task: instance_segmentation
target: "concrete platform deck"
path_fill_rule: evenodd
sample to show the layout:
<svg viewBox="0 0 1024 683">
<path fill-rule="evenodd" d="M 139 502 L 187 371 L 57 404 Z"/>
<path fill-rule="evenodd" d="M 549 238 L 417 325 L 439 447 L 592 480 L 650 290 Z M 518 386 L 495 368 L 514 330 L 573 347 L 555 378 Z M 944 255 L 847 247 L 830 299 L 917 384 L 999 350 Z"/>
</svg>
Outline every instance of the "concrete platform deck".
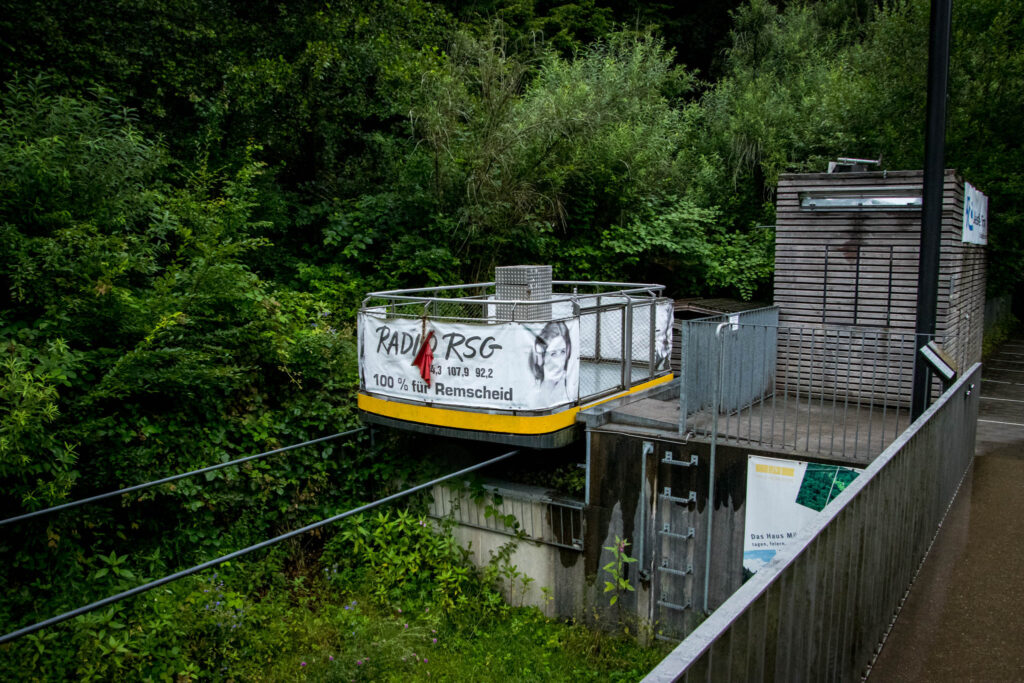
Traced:
<svg viewBox="0 0 1024 683">
<path fill-rule="evenodd" d="M 910 425 L 909 410 L 893 406 L 877 406 L 819 397 L 801 397 L 777 395 L 768 397 L 737 412 L 719 416 L 718 431 L 720 442 L 815 457 L 826 457 L 859 464 L 867 464 Z M 670 431 L 678 430 L 679 404 L 677 397 L 646 397 L 617 407 L 609 419 L 612 424 Z M 699 438 L 709 438 L 713 428 L 713 416 L 708 409 L 688 416 L 687 428 Z"/>
</svg>

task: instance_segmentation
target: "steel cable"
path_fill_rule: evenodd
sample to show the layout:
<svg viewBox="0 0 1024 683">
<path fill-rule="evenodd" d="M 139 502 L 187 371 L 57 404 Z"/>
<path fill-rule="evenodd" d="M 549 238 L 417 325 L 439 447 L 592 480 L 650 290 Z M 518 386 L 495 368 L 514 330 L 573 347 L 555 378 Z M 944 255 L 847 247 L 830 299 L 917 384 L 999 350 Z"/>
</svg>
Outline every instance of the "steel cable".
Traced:
<svg viewBox="0 0 1024 683">
<path fill-rule="evenodd" d="M 0 636 L 0 644 L 12 641 L 21 637 L 105 606 L 148 591 L 154 588 L 219 565 L 258 550 L 359 513 L 375 508 L 383 504 L 425 489 L 440 483 L 489 466 L 519 453 L 517 449 L 505 454 L 463 469 L 325 519 L 313 523 L 270 539 L 175 573 L 69 611 L 51 618 L 22 628 Z"/>
<path fill-rule="evenodd" d="M 355 429 L 284 447 L 222 463 L 184 473 L 174 475 L 160 479 L 66 503 L 17 516 L 0 520 L 0 526 L 14 523 L 87 504 L 166 483 L 235 465 L 306 446 L 335 439 L 366 430 L 366 426 Z"/>
</svg>

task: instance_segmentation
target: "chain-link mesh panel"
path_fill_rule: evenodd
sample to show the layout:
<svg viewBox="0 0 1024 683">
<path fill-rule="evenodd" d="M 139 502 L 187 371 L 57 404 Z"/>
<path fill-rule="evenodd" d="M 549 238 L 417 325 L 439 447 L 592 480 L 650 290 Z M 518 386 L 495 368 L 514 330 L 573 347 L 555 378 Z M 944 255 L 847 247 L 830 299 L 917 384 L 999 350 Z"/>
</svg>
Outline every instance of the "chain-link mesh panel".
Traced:
<svg viewBox="0 0 1024 683">
<path fill-rule="evenodd" d="M 580 320 L 580 363 L 579 394 L 581 398 L 594 395 L 599 393 L 599 389 L 596 372 L 592 370 L 597 361 L 599 315 L 595 309 L 581 311 Z"/>
<path fill-rule="evenodd" d="M 623 332 L 625 324 L 625 305 L 604 306 L 581 310 L 581 351 L 580 374 L 580 394 L 581 400 L 623 388 Z"/>
<path fill-rule="evenodd" d="M 631 338 L 632 350 L 631 357 L 634 364 L 650 364 L 653 348 L 653 328 L 655 316 L 654 311 L 655 301 L 635 301 L 631 303 L 632 333 Z"/>
</svg>

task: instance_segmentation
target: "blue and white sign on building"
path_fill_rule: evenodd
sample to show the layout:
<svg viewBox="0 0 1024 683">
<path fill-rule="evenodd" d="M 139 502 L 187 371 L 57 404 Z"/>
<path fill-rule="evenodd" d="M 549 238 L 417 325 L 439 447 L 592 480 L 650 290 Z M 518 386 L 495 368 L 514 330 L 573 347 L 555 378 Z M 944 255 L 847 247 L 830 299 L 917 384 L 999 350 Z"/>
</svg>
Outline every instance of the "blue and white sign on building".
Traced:
<svg viewBox="0 0 1024 683">
<path fill-rule="evenodd" d="M 984 245 L 987 243 L 988 213 L 988 197 L 971 185 L 965 182 L 965 190 L 962 237 L 962 242 Z"/>
</svg>

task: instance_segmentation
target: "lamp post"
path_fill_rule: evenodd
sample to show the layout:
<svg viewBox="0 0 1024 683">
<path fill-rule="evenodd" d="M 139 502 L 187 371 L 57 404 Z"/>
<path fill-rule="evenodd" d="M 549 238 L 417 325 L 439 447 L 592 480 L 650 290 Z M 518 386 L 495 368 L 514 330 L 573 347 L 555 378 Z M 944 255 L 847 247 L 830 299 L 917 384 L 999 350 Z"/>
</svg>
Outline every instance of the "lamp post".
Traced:
<svg viewBox="0 0 1024 683">
<path fill-rule="evenodd" d="M 932 0 L 931 6 L 928 73 L 924 177 L 920 249 L 912 406 L 912 419 L 916 419 L 928 408 L 931 370 L 919 351 L 935 334 L 940 253 L 944 170 L 944 149 L 950 51 L 951 13 L 952 0 Z"/>
</svg>

